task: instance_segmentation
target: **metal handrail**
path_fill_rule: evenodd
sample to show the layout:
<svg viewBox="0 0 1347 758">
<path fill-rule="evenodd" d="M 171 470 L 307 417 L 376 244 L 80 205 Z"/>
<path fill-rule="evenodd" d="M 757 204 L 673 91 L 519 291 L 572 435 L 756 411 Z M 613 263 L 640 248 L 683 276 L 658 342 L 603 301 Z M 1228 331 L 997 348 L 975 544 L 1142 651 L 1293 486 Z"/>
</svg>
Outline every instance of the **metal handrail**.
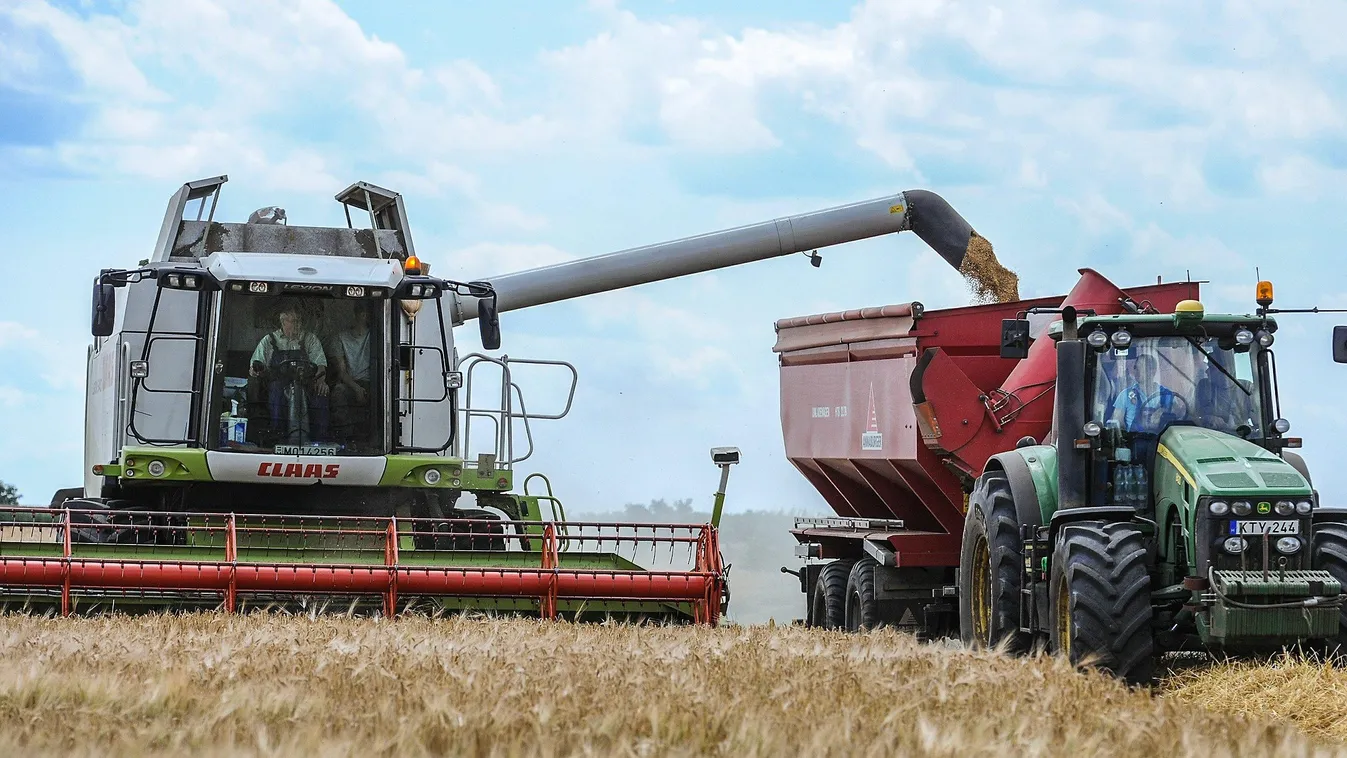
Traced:
<svg viewBox="0 0 1347 758">
<path fill-rule="evenodd" d="M 495 357 L 478 353 L 474 353 L 461 357 L 458 366 L 464 377 L 464 406 L 460 409 L 464 414 L 461 451 L 468 458 L 471 448 L 471 422 L 474 417 L 488 417 L 495 422 L 494 445 L 499 466 L 507 468 L 532 456 L 534 449 L 530 420 L 559 420 L 568 415 L 573 405 L 578 383 L 578 371 L 570 362 L 545 359 L 514 359 L 507 356 Z M 558 413 L 532 413 L 528 411 L 521 387 L 513 379 L 513 365 L 561 366 L 568 370 L 571 376 L 565 404 Z M 473 379 L 477 368 L 486 363 L 501 368 L 501 396 L 499 408 L 482 408 L 472 406 Z M 528 444 L 527 452 L 516 457 L 514 446 L 514 423 L 517 419 L 523 422 L 525 438 Z"/>
</svg>

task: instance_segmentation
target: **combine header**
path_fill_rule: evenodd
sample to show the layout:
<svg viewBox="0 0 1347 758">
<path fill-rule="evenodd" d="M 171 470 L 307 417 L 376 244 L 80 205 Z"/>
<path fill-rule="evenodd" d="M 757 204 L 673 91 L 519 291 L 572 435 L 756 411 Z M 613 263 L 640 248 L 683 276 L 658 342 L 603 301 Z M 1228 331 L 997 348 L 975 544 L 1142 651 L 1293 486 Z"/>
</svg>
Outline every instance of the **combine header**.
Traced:
<svg viewBox="0 0 1347 758">
<path fill-rule="evenodd" d="M 50 508 L 0 509 L 0 599 L 10 608 L 46 606 L 65 612 L 183 607 L 317 606 L 397 613 L 408 608 L 513 612 L 574 618 L 629 617 L 716 624 L 729 596 L 716 533 L 729 468 L 740 456 L 732 447 L 711 451 L 723 473 L 711 523 L 682 525 L 569 522 L 545 475 L 517 479 L 516 468 L 533 454 L 531 422 L 564 418 L 574 395 L 577 371 L 565 362 L 457 352 L 452 328 L 476 317 L 489 352 L 501 345 L 498 313 L 911 229 L 956 269 L 1000 272 L 989 245 L 937 195 L 919 191 L 468 283 L 436 278 L 415 252 L 401 195 L 366 183 L 355 183 L 335 197 L 346 212 L 346 228 L 289 226 L 282 208 L 263 208 L 242 224 L 214 220 L 224 176 L 185 184 L 171 199 L 152 256 L 134 269 L 104 269 L 95 281 L 88 367 L 84 487 L 57 493 Z M 563 408 L 527 408 L 515 371 L 521 366 L 553 371 L 569 384 Z"/>
</svg>

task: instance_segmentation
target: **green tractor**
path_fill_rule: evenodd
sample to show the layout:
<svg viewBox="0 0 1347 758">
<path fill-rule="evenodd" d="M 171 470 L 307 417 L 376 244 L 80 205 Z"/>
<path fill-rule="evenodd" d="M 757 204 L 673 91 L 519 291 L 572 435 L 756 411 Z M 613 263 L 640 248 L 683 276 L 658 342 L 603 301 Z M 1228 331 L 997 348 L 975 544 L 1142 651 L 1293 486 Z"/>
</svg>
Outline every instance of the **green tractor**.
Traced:
<svg viewBox="0 0 1347 758">
<path fill-rule="evenodd" d="M 1260 282 L 1255 315 L 1208 315 L 1199 301 L 1182 301 L 1171 315 L 1132 305 L 1123 315 L 1099 316 L 1067 306 L 1047 332 L 1056 348 L 1054 431 L 1041 443 L 1029 437 L 989 461 L 970 494 L 960 559 L 960 625 L 965 643 L 1006 646 L 1016 652 L 1043 645 L 1079 664 L 1093 664 L 1135 684 L 1150 681 L 1160 653 L 1185 650 L 1243 654 L 1290 646 L 1335 647 L 1344 640 L 1343 587 L 1347 580 L 1347 510 L 1321 509 L 1304 460 L 1289 449 L 1301 446 L 1279 412 L 1270 283 Z M 1002 323 L 1002 357 L 1024 358 L 1028 349 L 1028 321 L 1020 317 Z"/>
</svg>

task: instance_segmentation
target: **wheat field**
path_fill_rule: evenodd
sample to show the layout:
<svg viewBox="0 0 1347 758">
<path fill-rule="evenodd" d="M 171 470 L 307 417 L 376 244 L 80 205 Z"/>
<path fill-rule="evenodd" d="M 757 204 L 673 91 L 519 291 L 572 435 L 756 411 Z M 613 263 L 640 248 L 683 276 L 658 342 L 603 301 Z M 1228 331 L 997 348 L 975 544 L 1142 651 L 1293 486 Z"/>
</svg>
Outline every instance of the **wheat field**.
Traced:
<svg viewBox="0 0 1347 758">
<path fill-rule="evenodd" d="M 856 635 L 773 626 L 712 629 L 569 624 L 525 620 L 400 618 L 396 621 L 304 616 L 198 614 L 194 615 L 73 619 L 0 616 L 0 755 L 387 755 L 544 756 L 1007 755 L 1327 755 L 1340 753 L 1344 730 L 1333 715 L 1347 706 L 1347 681 L 1339 671 L 1286 661 L 1268 666 L 1222 666 L 1177 675 L 1154 696 L 1043 657 L 1018 659 L 932 644 L 887 631 Z M 1232 715 L 1232 702 L 1243 702 L 1245 712 Z"/>
</svg>

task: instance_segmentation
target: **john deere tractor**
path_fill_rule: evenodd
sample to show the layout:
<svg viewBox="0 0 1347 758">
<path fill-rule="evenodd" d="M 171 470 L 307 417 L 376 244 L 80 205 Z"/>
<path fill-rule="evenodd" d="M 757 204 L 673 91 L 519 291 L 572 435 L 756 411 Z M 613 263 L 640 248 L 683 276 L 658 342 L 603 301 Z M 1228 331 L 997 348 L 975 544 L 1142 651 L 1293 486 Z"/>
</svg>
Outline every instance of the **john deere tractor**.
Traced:
<svg viewBox="0 0 1347 758">
<path fill-rule="evenodd" d="M 1342 588 L 1347 581 L 1347 511 L 1321 508 L 1304 461 L 1288 448 L 1301 447 L 1279 412 L 1271 283 L 1259 282 L 1257 311 L 1249 315 L 1209 315 L 1198 300 L 1183 301 L 1168 315 L 1127 301 L 1123 315 L 1098 316 L 1067 307 L 1041 338 L 1055 342 L 1057 367 L 1053 431 L 1046 440 L 1021 439 L 1014 450 L 992 457 L 971 492 L 963 536 L 960 567 L 961 627 L 965 643 L 1006 645 L 1015 651 L 1043 643 L 1078 663 L 1091 662 L 1134 684 L 1151 680 L 1158 654 L 1181 649 L 1236 653 L 1274 650 L 1288 645 L 1335 646 L 1343 642 Z M 1027 317 L 1002 323 L 1002 357 L 1025 358 L 1030 344 Z"/>
</svg>

